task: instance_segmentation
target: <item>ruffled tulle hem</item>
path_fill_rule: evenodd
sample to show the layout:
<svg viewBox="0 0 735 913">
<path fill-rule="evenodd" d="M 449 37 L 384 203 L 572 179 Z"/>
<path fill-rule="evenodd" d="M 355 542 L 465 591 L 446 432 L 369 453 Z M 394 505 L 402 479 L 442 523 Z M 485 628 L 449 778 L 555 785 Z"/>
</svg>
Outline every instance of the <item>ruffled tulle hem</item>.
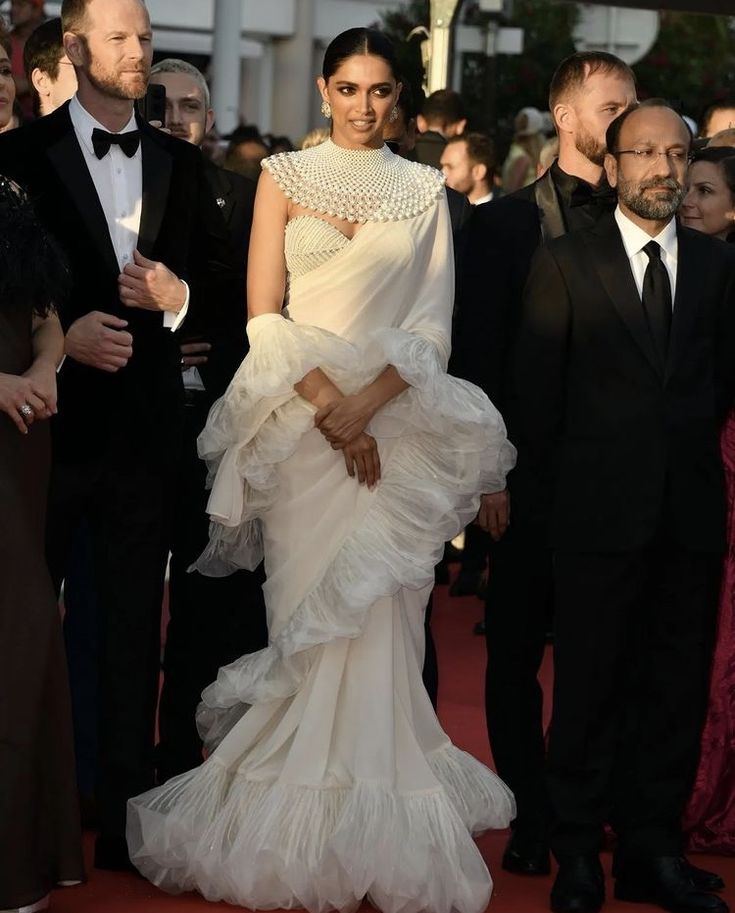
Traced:
<svg viewBox="0 0 735 913">
<path fill-rule="evenodd" d="M 390 362 L 412 386 L 381 411 L 376 435 L 398 436 L 371 504 L 360 523 L 344 541 L 328 567 L 265 650 L 244 657 L 221 669 L 216 682 L 204 691 L 196 725 L 209 748 L 215 747 L 249 707 L 257 702 L 286 698 L 296 692 L 314 660 L 314 648 L 337 639 L 358 637 L 370 607 L 381 597 L 393 596 L 400 588 L 419 589 L 430 584 L 445 544 L 476 517 L 481 492 L 501 489 L 516 456 L 498 412 L 480 390 L 445 374 L 436 346 L 421 335 L 385 328 L 372 336 L 359 360 L 354 349 L 354 365 L 374 376 Z M 317 365 L 335 378 L 350 367 L 350 343 L 317 328 L 296 326 L 274 314 L 253 334 L 251 352 L 225 398 L 217 405 L 200 440 L 200 451 L 217 471 L 209 510 L 226 521 L 213 525 L 209 546 L 195 566 L 203 573 L 227 573 L 260 560 L 260 519 L 277 498 L 277 465 L 295 452 L 302 435 L 310 428 L 314 410 L 295 395 L 287 403 L 279 400 L 292 383 Z M 368 381 L 353 375 L 351 383 L 359 388 Z M 276 398 L 265 406 L 261 396 Z"/>
<path fill-rule="evenodd" d="M 402 793 L 379 781 L 356 781 L 352 785 L 318 788 L 254 781 L 228 770 L 217 758 L 128 803 L 128 843 L 133 863 L 146 878 L 171 894 L 195 890 L 209 900 L 222 900 L 252 909 L 306 908 L 311 913 L 355 910 L 366 896 L 384 913 L 480 913 L 488 904 L 493 884 L 469 831 L 506 827 L 514 813 L 513 797 L 497 777 L 464 752 L 449 746 L 426 756 L 439 784 L 435 789 Z"/>
</svg>

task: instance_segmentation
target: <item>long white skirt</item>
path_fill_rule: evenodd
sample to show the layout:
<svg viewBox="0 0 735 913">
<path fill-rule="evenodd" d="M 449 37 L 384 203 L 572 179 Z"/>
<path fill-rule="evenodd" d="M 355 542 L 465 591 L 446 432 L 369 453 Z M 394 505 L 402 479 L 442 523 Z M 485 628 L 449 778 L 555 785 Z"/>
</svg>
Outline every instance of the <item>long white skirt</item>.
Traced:
<svg viewBox="0 0 735 913">
<path fill-rule="evenodd" d="M 205 764 L 130 802 L 128 838 L 132 861 L 151 882 L 170 892 L 197 890 L 209 900 L 224 900 L 253 909 L 305 908 L 311 911 L 354 910 L 366 896 L 384 913 L 418 913 L 422 911 L 478 913 L 487 906 L 493 884 L 470 833 L 507 825 L 513 814 L 513 798 L 499 779 L 472 757 L 452 746 L 440 727 L 422 683 L 424 613 L 431 585 L 379 597 L 367 609 L 362 629 L 309 648 L 301 682 L 292 694 L 274 697 L 282 683 L 272 670 L 284 664 L 263 661 L 269 650 L 241 659 L 223 671 L 204 699 L 220 706 L 252 698 L 247 689 L 254 687 L 269 699 L 256 700 L 238 719 Z M 287 632 L 293 611 L 337 568 L 354 531 L 365 531 L 380 512 L 379 497 L 346 475 L 342 454 L 331 450 L 317 430 L 305 432 L 295 452 L 278 466 L 280 496 L 264 523 L 267 564 L 269 597 L 271 645 Z M 387 475 L 392 442 L 383 441 L 380 449 Z M 361 575 L 372 556 L 364 554 L 354 568 Z"/>
</svg>

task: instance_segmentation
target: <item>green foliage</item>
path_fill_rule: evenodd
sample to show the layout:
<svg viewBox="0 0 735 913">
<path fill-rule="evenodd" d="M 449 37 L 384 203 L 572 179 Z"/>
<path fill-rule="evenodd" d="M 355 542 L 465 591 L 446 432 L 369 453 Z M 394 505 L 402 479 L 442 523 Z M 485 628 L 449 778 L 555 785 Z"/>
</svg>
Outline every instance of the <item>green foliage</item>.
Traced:
<svg viewBox="0 0 735 913">
<path fill-rule="evenodd" d="M 634 66 L 638 81 L 639 97 L 662 97 L 682 102 L 684 112 L 696 117 L 714 101 L 735 92 L 735 34 L 727 17 L 665 12 L 661 14 L 661 28 L 655 45 L 642 61 Z"/>
</svg>

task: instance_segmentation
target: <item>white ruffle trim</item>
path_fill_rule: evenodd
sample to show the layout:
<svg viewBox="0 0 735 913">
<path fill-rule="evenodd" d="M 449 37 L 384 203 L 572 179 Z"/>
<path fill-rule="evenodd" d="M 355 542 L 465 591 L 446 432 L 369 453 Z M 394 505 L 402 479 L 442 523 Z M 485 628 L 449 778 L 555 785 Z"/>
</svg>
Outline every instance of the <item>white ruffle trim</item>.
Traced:
<svg viewBox="0 0 735 913">
<path fill-rule="evenodd" d="M 419 589 L 430 584 L 445 543 L 476 517 L 480 492 L 500 490 L 516 456 L 500 415 L 480 389 L 445 374 L 434 344 L 416 334 L 396 329 L 374 333 L 364 353 L 330 333 L 269 315 L 252 336 L 252 348 L 225 396 L 216 404 L 200 440 L 200 453 L 216 471 L 209 512 L 223 521 L 213 524 L 210 543 L 195 567 L 213 576 L 256 565 L 262 557 L 260 518 L 277 497 L 277 464 L 292 454 L 313 420 L 314 409 L 293 393 L 293 384 L 318 365 L 344 390 L 359 389 L 388 364 L 392 364 L 412 386 L 382 410 L 373 430 L 378 434 L 399 437 L 385 466 L 374 498 L 359 526 L 346 539 L 325 572 L 265 650 L 241 658 L 220 670 L 217 681 L 204 691 L 196 722 L 208 748 L 217 745 L 252 703 L 294 695 L 312 663 L 313 648 L 336 639 L 358 637 L 372 603 L 403 588 Z M 362 374 L 370 364 L 370 377 Z"/>
<path fill-rule="evenodd" d="M 132 861 L 146 878 L 170 893 L 197 890 L 210 901 L 223 900 L 255 910 L 302 907 L 313 913 L 355 910 L 366 895 L 384 913 L 482 913 L 489 900 L 493 884 L 469 831 L 506 827 L 515 811 L 512 796 L 500 780 L 467 754 L 450 745 L 427 756 L 441 787 L 402 794 L 380 781 L 358 781 L 348 787 L 314 788 L 251 780 L 230 772 L 215 759 L 128 803 L 128 842 Z"/>
</svg>

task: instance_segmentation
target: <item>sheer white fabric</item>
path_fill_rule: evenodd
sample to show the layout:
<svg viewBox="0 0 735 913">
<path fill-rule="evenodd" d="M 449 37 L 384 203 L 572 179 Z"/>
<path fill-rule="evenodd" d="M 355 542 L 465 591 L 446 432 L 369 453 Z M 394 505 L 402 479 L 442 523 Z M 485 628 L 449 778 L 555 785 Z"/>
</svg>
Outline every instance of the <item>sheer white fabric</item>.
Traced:
<svg viewBox="0 0 735 913">
<path fill-rule="evenodd" d="M 146 877 L 170 892 L 196 889 L 205 896 L 257 909 L 304 907 L 310 911 L 353 910 L 367 895 L 384 913 L 478 913 L 487 906 L 492 882 L 470 833 L 507 825 L 515 812 L 511 793 L 493 773 L 452 745 L 440 727 L 422 684 L 424 611 L 444 542 L 466 525 L 477 511 L 480 491 L 500 490 L 515 458 L 500 416 L 480 390 L 446 375 L 452 300 L 451 237 L 444 196 L 423 213 L 401 222 L 366 222 L 351 242 L 334 251 L 333 225 L 310 233 L 312 245 L 333 251 L 327 260 L 315 249 L 312 270 L 303 269 L 309 251 L 285 249 L 292 266 L 288 312 L 254 318 L 248 328 L 252 348 L 224 397 L 214 406 L 199 447 L 211 470 L 212 541 L 197 566 L 214 575 L 256 565 L 265 554 L 269 647 L 226 666 L 204 694 L 197 721 L 211 754 L 202 766 L 130 802 L 128 836 L 131 858 Z M 293 385 L 318 366 L 346 393 L 361 389 L 391 363 L 412 386 L 384 409 L 367 430 L 378 439 L 383 479 L 372 493 L 346 474 L 342 453 L 333 451 L 313 424 L 314 409 L 294 393 Z"/>
</svg>

